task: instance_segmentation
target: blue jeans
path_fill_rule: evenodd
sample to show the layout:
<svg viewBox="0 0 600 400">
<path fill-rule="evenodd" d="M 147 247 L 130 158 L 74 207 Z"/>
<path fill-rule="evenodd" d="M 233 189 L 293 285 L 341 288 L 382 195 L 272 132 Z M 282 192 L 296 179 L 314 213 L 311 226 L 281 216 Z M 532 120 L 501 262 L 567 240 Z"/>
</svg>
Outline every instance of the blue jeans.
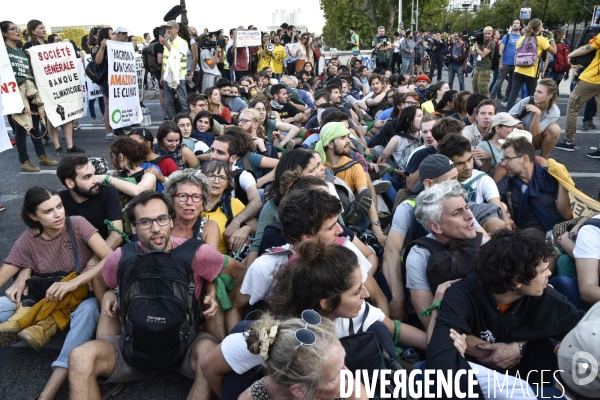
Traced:
<svg viewBox="0 0 600 400">
<path fill-rule="evenodd" d="M 498 78 L 499 72 L 500 72 L 499 69 L 497 69 L 492 71 L 493 73 L 492 77 L 492 81 L 490 84 L 489 89 L 490 93 L 494 87 L 496 82 Z"/>
<path fill-rule="evenodd" d="M 407 59 L 403 57 L 402 64 L 402 68 L 401 73 L 407 73 L 411 74 L 414 64 L 414 58 L 412 59 Z"/>
<path fill-rule="evenodd" d="M 595 98 L 592 98 L 586 103 L 584 111 L 584 116 L 583 121 L 593 121 L 593 117 L 596 115 L 597 109 Z"/>
<path fill-rule="evenodd" d="M 94 106 L 96 99 L 93 99 L 88 101 L 88 107 L 89 113 L 91 118 L 96 118 L 95 108 Z M 103 97 L 100 97 L 96 100 L 98 100 L 98 104 L 102 115 L 104 115 L 105 111 L 105 108 L 104 101 Z"/>
<path fill-rule="evenodd" d="M 576 280 L 569 276 L 561 275 L 563 276 L 557 276 L 550 279 L 549 282 L 555 289 L 557 291 L 567 297 L 568 300 L 579 310 L 588 311 L 591 305 L 582 301 L 579 290 L 577 280 Z"/>
<path fill-rule="evenodd" d="M 459 90 L 462 91 L 465 89 L 464 76 L 463 70 L 462 69 L 462 65 L 452 62 L 449 67 L 449 73 L 448 71 L 449 79 L 449 86 L 451 91 L 453 89 L 453 85 L 455 74 L 458 78 L 459 86 Z"/>
<path fill-rule="evenodd" d="M 57 367 L 68 368 L 68 355 L 73 348 L 95 338 L 96 328 L 100 311 L 99 304 L 94 296 L 80 303 L 70 317 L 70 328 L 58 358 L 52 364 L 52 368 Z M 11 301 L 5 296 L 0 297 L 0 322 L 4 322 L 13 315 L 16 304 Z"/>
<path fill-rule="evenodd" d="M 382 178 L 382 180 L 391 182 L 392 184 L 385 194 L 392 203 L 395 202 L 396 196 L 397 196 L 397 192 L 400 188 L 400 184 L 396 177 L 388 173 L 386 173 Z"/>
</svg>

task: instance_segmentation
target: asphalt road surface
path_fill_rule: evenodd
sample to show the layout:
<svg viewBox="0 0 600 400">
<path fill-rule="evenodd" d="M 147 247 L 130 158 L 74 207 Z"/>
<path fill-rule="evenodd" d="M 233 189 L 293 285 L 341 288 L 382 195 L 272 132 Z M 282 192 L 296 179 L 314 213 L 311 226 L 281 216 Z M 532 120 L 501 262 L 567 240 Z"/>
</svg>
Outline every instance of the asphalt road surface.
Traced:
<svg viewBox="0 0 600 400">
<path fill-rule="evenodd" d="M 60 331 L 49 345 L 39 352 L 20 344 L 0 349 L 0 399 L 33 399 L 39 395 L 51 373 L 50 365 L 58 355 L 65 333 Z M 55 168 L 42 166 L 42 173 L 21 173 L 16 148 L 0 153 L 0 203 L 6 204 L 7 210 L 0 213 L 0 256 L 3 258 L 7 256 L 15 240 L 21 235 L 25 227 L 20 218 L 20 210 L 24 194 L 29 187 L 40 185 L 59 190 L 63 188 L 55 173 Z M 578 188 L 591 197 L 596 198 L 600 181 L 600 160 L 588 158 L 585 154 L 594 150 L 589 148 L 598 146 L 600 139 L 600 129 L 586 132 L 580 131 L 583 108 L 578 122 L 577 145 L 575 152 L 569 152 L 554 150 L 552 157 L 566 166 L 574 179 Z M 193 382 L 168 371 L 157 377 L 127 384 L 114 399 L 185 399 Z M 111 142 L 106 140 L 103 125 L 92 125 L 89 116 L 79 120 L 83 128 L 74 134 L 74 144 L 86 150 L 87 155 L 109 159 L 109 146 Z M 153 123 L 151 129 L 154 134 L 163 117 L 158 100 L 146 100 L 146 104 L 150 109 Z M 564 131 L 568 86 L 566 82 L 560 85 L 562 94 L 557 102 L 562 114 L 558 122 Z M 68 399 L 68 389 L 66 384 L 59 392 L 57 399 Z M 33 147 L 28 140 L 28 151 L 33 163 L 38 164 Z M 46 147 L 48 156 L 55 158 L 52 145 Z M 466 78 L 465 82 L 467 91 L 471 89 L 471 78 Z M 9 284 L 0 288 L 1 296 Z M 595 118 L 595 123 L 600 127 L 600 121 Z M 67 145 L 61 140 L 63 150 Z M 98 109 L 96 104 L 97 115 L 101 115 Z M 504 111 L 504 107 L 499 107 L 499 111 Z M 444 79 L 448 78 L 445 70 Z"/>
</svg>

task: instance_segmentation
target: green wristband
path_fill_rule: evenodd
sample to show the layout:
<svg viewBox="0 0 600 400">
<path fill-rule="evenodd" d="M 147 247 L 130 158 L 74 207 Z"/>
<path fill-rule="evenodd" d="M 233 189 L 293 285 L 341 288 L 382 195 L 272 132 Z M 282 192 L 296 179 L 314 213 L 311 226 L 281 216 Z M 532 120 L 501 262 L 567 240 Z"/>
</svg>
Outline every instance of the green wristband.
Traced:
<svg viewBox="0 0 600 400">
<path fill-rule="evenodd" d="M 394 344 L 398 344 L 399 342 L 400 333 L 401 329 L 401 324 L 399 320 L 393 320 L 395 325 L 394 336 Z"/>
<path fill-rule="evenodd" d="M 425 317 L 430 317 L 433 310 L 436 309 L 441 309 L 442 304 L 442 300 L 437 300 L 428 308 L 427 309 L 420 312 L 419 315 L 420 318 Z"/>
<path fill-rule="evenodd" d="M 394 167 L 389 167 L 391 168 L 388 168 L 387 172 L 391 174 L 392 173 L 396 170 L 395 169 Z"/>
<path fill-rule="evenodd" d="M 110 175 L 106 175 L 103 181 L 104 184 L 109 184 L 109 181 L 111 177 Z"/>
</svg>

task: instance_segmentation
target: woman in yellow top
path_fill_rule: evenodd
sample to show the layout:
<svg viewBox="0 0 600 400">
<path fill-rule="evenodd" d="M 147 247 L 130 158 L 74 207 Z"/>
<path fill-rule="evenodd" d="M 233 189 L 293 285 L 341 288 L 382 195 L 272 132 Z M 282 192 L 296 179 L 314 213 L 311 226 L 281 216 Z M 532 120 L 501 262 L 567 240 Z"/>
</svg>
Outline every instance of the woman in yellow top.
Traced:
<svg viewBox="0 0 600 400">
<path fill-rule="evenodd" d="M 281 42 L 280 35 L 274 35 L 273 42 L 275 46 L 272 52 L 273 61 L 272 66 L 273 77 L 279 80 L 282 76 L 283 72 L 283 60 L 287 55 L 284 47 Z"/>
<path fill-rule="evenodd" d="M 541 19 L 535 18 L 529 22 L 525 30 L 525 34 L 518 41 L 516 47 L 516 55 L 527 37 L 535 37 L 537 41 L 537 60 L 533 65 L 526 67 L 520 66 L 516 66 L 516 61 L 512 82 L 511 94 L 507 104 L 506 110 L 509 111 L 514 105 L 519 94 L 522 83 L 526 84 L 528 95 L 533 96 L 537 85 L 538 77 L 538 65 L 540 58 L 542 52 L 546 50 L 552 55 L 556 54 L 556 45 L 554 39 L 549 40 L 540 35 L 543 29 Z"/>
<path fill-rule="evenodd" d="M 265 68 L 269 67 L 273 70 L 273 57 L 274 45 L 270 43 L 270 38 L 268 33 L 264 32 L 262 35 L 262 39 L 260 49 L 258 53 L 259 60 L 257 66 L 257 72 L 261 71 Z M 270 47 L 273 50 L 269 50 Z"/>
</svg>

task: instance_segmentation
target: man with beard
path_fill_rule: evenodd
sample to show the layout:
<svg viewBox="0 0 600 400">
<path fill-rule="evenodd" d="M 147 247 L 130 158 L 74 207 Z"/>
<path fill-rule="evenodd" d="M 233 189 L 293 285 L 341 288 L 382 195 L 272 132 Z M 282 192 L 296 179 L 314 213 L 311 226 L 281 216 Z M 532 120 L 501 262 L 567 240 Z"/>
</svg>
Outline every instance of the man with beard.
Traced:
<svg viewBox="0 0 600 400">
<path fill-rule="evenodd" d="M 273 110 L 278 112 L 282 122 L 293 124 L 298 124 L 307 122 L 308 120 L 307 116 L 297 108 L 293 104 L 289 102 L 289 93 L 286 87 L 281 84 L 272 85 L 271 92 L 273 99 L 270 104 Z"/>
<path fill-rule="evenodd" d="M 536 229 L 543 235 L 561 221 L 573 219 L 573 214 L 570 204 L 568 191 L 548 172 L 548 168 L 541 165 L 536 161 L 534 148 L 531 142 L 533 136 L 528 132 L 515 129 L 507 138 L 502 147 L 504 155 L 500 163 L 506 171 L 506 176 L 500 180 L 497 184 L 501 199 L 507 206 L 512 219 L 518 229 L 531 228 Z"/>
<path fill-rule="evenodd" d="M 429 77 L 425 74 L 420 74 L 415 80 L 415 86 L 416 86 L 414 90 L 419 96 L 421 100 L 421 102 L 425 102 L 426 100 L 429 89 L 427 86 L 430 82 L 431 81 Z"/>
</svg>

